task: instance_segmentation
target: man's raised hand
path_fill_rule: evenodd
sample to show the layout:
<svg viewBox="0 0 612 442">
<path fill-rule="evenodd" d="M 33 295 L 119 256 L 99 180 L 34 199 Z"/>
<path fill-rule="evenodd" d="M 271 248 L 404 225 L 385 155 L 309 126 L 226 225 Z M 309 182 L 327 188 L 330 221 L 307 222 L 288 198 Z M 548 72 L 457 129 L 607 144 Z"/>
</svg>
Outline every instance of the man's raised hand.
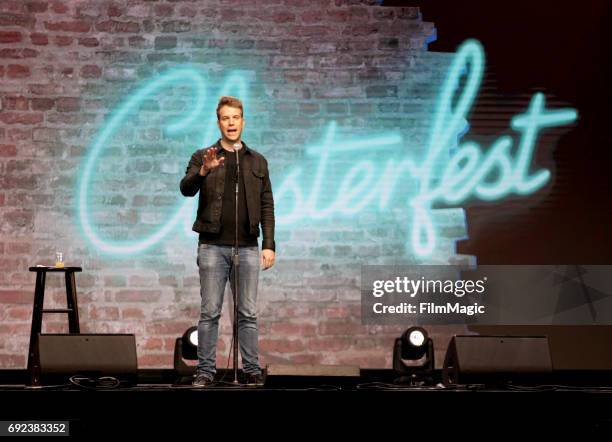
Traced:
<svg viewBox="0 0 612 442">
<path fill-rule="evenodd" d="M 217 157 L 217 153 L 218 149 L 215 147 L 206 150 L 203 155 L 203 162 L 199 174 L 204 177 L 209 171 L 214 169 L 222 165 L 225 159 L 224 157 Z"/>
</svg>

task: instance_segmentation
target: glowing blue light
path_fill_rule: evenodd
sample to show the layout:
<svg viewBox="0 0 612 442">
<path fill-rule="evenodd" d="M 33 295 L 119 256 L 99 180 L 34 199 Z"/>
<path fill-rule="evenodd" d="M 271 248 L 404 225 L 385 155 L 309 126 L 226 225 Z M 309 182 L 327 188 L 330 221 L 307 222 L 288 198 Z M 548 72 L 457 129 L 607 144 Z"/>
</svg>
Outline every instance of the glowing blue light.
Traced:
<svg viewBox="0 0 612 442">
<path fill-rule="evenodd" d="M 78 183 L 78 216 L 84 235 L 100 250 L 107 253 L 120 254 L 130 254 L 140 252 L 154 245 L 169 233 L 180 219 L 185 216 L 183 201 L 179 206 L 166 224 L 150 235 L 140 240 L 124 242 L 116 242 L 105 239 L 100 236 L 91 222 L 88 208 L 89 186 L 98 158 L 111 138 L 120 127 L 129 123 L 129 118 L 143 101 L 162 89 L 176 85 L 188 85 L 193 88 L 195 100 L 193 109 L 185 115 L 169 122 L 166 131 L 174 134 L 186 129 L 196 123 L 200 117 L 204 103 L 205 93 L 205 82 L 198 71 L 188 66 L 184 66 L 170 71 L 151 80 L 137 90 L 112 114 L 90 146 L 89 153 L 84 162 L 83 171 Z"/>
<path fill-rule="evenodd" d="M 354 216 L 378 200 L 377 210 L 387 210 L 394 194 L 398 194 L 407 213 L 406 224 L 412 229 L 407 248 L 419 256 L 429 256 L 435 251 L 437 236 L 432 209 L 436 202 L 459 205 L 471 197 L 493 202 L 511 194 L 524 195 L 531 194 L 544 186 L 552 174 L 546 169 L 529 172 L 539 131 L 544 128 L 567 124 L 576 120 L 578 114 L 574 109 L 546 110 L 544 94 L 534 94 L 526 112 L 512 118 L 511 127 L 521 135 L 514 157 L 512 153 L 513 138 L 507 135 L 501 136 L 487 149 L 473 141 L 457 142 L 469 131 L 468 116 L 482 81 L 485 63 L 484 52 L 479 42 L 469 39 L 460 46 L 451 64 L 433 113 L 433 125 L 426 145 L 424 157 L 420 162 L 404 154 L 414 151 L 396 130 L 352 139 L 338 136 L 339 130 L 335 121 L 329 122 L 319 143 L 306 148 L 307 161 L 315 161 L 314 172 L 305 177 L 305 167 L 299 165 L 286 171 L 280 186 L 275 186 L 278 225 L 295 224 L 306 218 L 318 220 L 333 216 Z M 100 238 L 90 220 L 87 209 L 88 189 L 96 161 L 107 142 L 143 100 L 165 88 L 178 83 L 191 85 L 194 92 L 194 108 L 181 118 L 171 121 L 165 129 L 167 134 L 175 134 L 196 126 L 204 126 L 203 146 L 209 144 L 216 136 L 217 127 L 214 109 L 204 109 L 206 82 L 194 67 L 186 66 L 165 73 L 149 81 L 126 100 L 111 116 L 92 143 L 79 181 L 78 216 L 85 236 L 99 249 L 105 252 L 127 255 L 142 251 L 160 241 L 182 218 L 185 234 L 192 235 L 191 226 L 195 213 L 195 199 L 182 200 L 164 225 L 146 238 L 130 242 L 114 242 Z M 225 79 L 216 96 L 229 94 L 241 97 L 247 110 L 249 71 L 235 71 Z M 353 160 L 348 168 L 334 167 L 338 185 L 334 187 L 329 183 L 330 158 L 344 155 Z M 369 157 L 368 153 L 392 148 L 393 157 Z M 396 191 L 402 178 L 404 184 L 401 195 Z M 354 160 L 364 153 L 365 158 Z"/>
<path fill-rule="evenodd" d="M 577 112 L 572 109 L 567 109 L 551 111 L 544 111 L 544 105 L 545 99 L 543 93 L 536 93 L 532 98 L 530 105 L 526 114 L 516 116 L 512 119 L 511 126 L 514 130 L 521 131 L 523 135 L 519 149 L 519 156 L 517 160 L 517 165 L 514 174 L 515 185 L 517 193 L 521 195 L 525 195 L 533 192 L 545 184 L 548 180 L 550 176 L 550 171 L 546 170 L 542 170 L 529 177 L 527 176 L 529 166 L 535 147 L 535 142 L 540 129 L 546 127 L 552 127 L 570 123 L 576 120 L 577 116 Z"/>
<path fill-rule="evenodd" d="M 513 192 L 519 195 L 530 194 L 541 188 L 550 178 L 550 170 L 541 170 L 529 176 L 528 169 L 532 159 L 538 133 L 541 128 L 571 123 L 578 117 L 574 109 L 544 111 L 544 95 L 535 94 L 526 113 L 512 118 L 512 128 L 523 133 L 518 148 L 518 157 L 515 161 L 510 154 L 512 139 L 507 136 L 500 137 L 486 154 L 476 142 L 465 142 L 457 148 L 443 171 L 441 179 L 436 180 L 434 175 L 438 170 L 435 165 L 441 153 L 453 151 L 457 139 L 466 132 L 468 115 L 479 88 L 484 70 L 484 52 L 481 45 L 475 40 L 468 40 L 461 45 L 451 65 L 434 114 L 434 123 L 424 162 L 420 167 L 420 186 L 418 194 L 409 202 L 413 209 L 411 242 L 414 252 L 420 256 L 429 256 L 436 246 L 436 234 L 432 219 L 431 208 L 436 201 L 458 204 L 473 196 L 489 201 L 499 199 Z M 499 173 L 496 183 L 487 182 L 486 178 L 495 170 Z M 462 91 L 459 87 L 464 72 L 467 76 Z"/>
</svg>

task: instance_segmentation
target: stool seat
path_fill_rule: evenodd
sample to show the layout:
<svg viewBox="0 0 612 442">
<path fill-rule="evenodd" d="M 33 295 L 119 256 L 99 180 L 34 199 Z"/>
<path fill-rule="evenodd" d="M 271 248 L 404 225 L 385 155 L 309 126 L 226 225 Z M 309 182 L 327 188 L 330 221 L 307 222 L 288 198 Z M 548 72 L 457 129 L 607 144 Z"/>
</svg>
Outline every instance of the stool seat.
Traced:
<svg viewBox="0 0 612 442">
<path fill-rule="evenodd" d="M 33 266 L 29 267 L 29 271 L 34 272 L 68 272 L 66 271 L 75 272 L 81 272 L 83 268 L 76 266 L 67 266 L 63 267 L 47 266 Z"/>
<path fill-rule="evenodd" d="M 69 333 L 74 334 L 80 333 L 77 299 L 75 276 L 75 272 L 81 272 L 83 268 L 75 266 L 56 267 L 54 266 L 31 266 L 28 271 L 36 272 L 36 282 L 34 294 L 34 300 L 28 358 L 28 364 L 27 368 L 30 386 L 39 386 L 41 381 L 40 378 L 40 357 L 38 341 L 42 328 L 43 313 L 62 313 L 68 315 Z M 44 298 L 46 275 L 48 272 L 54 273 L 63 272 L 65 275 L 67 308 L 53 309 L 44 309 Z"/>
</svg>

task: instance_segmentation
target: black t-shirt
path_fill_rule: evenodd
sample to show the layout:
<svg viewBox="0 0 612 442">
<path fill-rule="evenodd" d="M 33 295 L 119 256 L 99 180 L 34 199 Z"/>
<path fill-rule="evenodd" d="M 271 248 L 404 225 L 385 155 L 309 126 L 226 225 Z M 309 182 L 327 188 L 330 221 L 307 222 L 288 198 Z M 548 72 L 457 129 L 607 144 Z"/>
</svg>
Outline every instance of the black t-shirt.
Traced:
<svg viewBox="0 0 612 442">
<path fill-rule="evenodd" d="M 235 189 L 237 165 L 235 152 L 229 152 L 221 148 L 217 156 L 225 156 L 224 166 L 225 170 L 225 182 L 222 207 L 221 224 L 221 229 L 219 233 L 200 233 L 198 241 L 208 244 L 233 246 L 235 241 L 235 228 L 236 224 L 235 209 Z M 238 197 L 238 232 L 239 246 L 243 247 L 258 246 L 257 235 L 250 235 L 250 228 L 243 175 L 244 153 L 245 149 L 238 150 L 240 163 L 241 164 Z"/>
</svg>

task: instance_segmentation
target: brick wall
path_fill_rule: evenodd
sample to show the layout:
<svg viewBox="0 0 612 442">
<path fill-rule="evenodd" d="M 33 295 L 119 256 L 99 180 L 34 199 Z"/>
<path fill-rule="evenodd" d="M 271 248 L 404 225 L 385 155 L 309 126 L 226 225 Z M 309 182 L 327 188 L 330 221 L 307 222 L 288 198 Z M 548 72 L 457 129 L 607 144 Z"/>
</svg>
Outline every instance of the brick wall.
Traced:
<svg viewBox="0 0 612 442">
<path fill-rule="evenodd" d="M 381 171 L 388 160 L 407 154 L 418 156 L 430 127 L 432 106 L 450 59 L 448 54 L 427 53 L 426 45 L 435 35 L 433 24 L 422 20 L 417 8 L 382 7 L 371 1 L 330 0 L 180 1 L 44 1 L 0 0 L 0 217 L 0 368 L 25 368 L 34 280 L 27 266 L 52 263 L 56 249 L 63 252 L 68 265 L 81 265 L 85 271 L 77 276 L 82 331 L 101 333 L 116 332 L 136 333 L 140 367 L 170 367 L 174 340 L 198 320 L 199 284 L 195 259 L 197 238 L 190 230 L 194 208 L 177 190 L 191 152 L 216 140 L 214 107 L 221 92 L 239 94 L 246 102 L 245 142 L 268 157 L 279 216 L 294 215 L 277 227 L 277 265 L 262 276 L 259 288 L 261 362 L 339 363 L 388 368 L 393 340 L 402 328 L 360 325 L 359 282 L 361 264 L 420 263 L 407 246 L 410 220 L 401 204 L 412 188 L 410 182 L 387 183 Z M 332 205 L 356 157 L 374 156 L 373 186 L 395 186 L 388 204 L 381 209 L 376 198 L 358 210 L 352 210 L 363 195 L 353 195 L 343 209 L 315 218 L 305 207 L 312 194 L 318 157 L 309 154 L 308 147 L 321 146 L 335 121 L 335 140 L 366 140 L 398 134 L 406 141 L 400 150 L 373 147 L 371 151 L 330 155 L 327 178 L 317 194 L 317 208 Z M 448 262 L 453 259 L 455 241 L 466 234 L 461 210 L 436 210 L 439 243 L 429 262 Z M 199 74 L 200 84 L 182 79 L 152 92 L 129 109 L 125 104 L 162 75 L 178 68 Z M 231 328 L 225 306 L 217 362 L 225 367 Z M 64 302 L 60 279 L 49 276 L 47 305 Z M 453 327 L 432 327 L 440 360 Z M 60 318 L 46 318 L 43 330 L 60 333 L 68 329 Z M 171 125 L 202 105 L 201 110 L 186 127 L 172 131 Z M 88 232 L 78 214 L 85 210 L 99 240 Z M 138 248 L 164 226 L 171 226 L 144 250 Z M 104 139 L 103 135 L 116 116 L 114 132 Z M 80 201 L 84 180 L 89 198 Z M 111 243 L 119 248 L 113 254 L 104 248 Z M 83 179 L 89 163 L 92 174 Z"/>
</svg>

